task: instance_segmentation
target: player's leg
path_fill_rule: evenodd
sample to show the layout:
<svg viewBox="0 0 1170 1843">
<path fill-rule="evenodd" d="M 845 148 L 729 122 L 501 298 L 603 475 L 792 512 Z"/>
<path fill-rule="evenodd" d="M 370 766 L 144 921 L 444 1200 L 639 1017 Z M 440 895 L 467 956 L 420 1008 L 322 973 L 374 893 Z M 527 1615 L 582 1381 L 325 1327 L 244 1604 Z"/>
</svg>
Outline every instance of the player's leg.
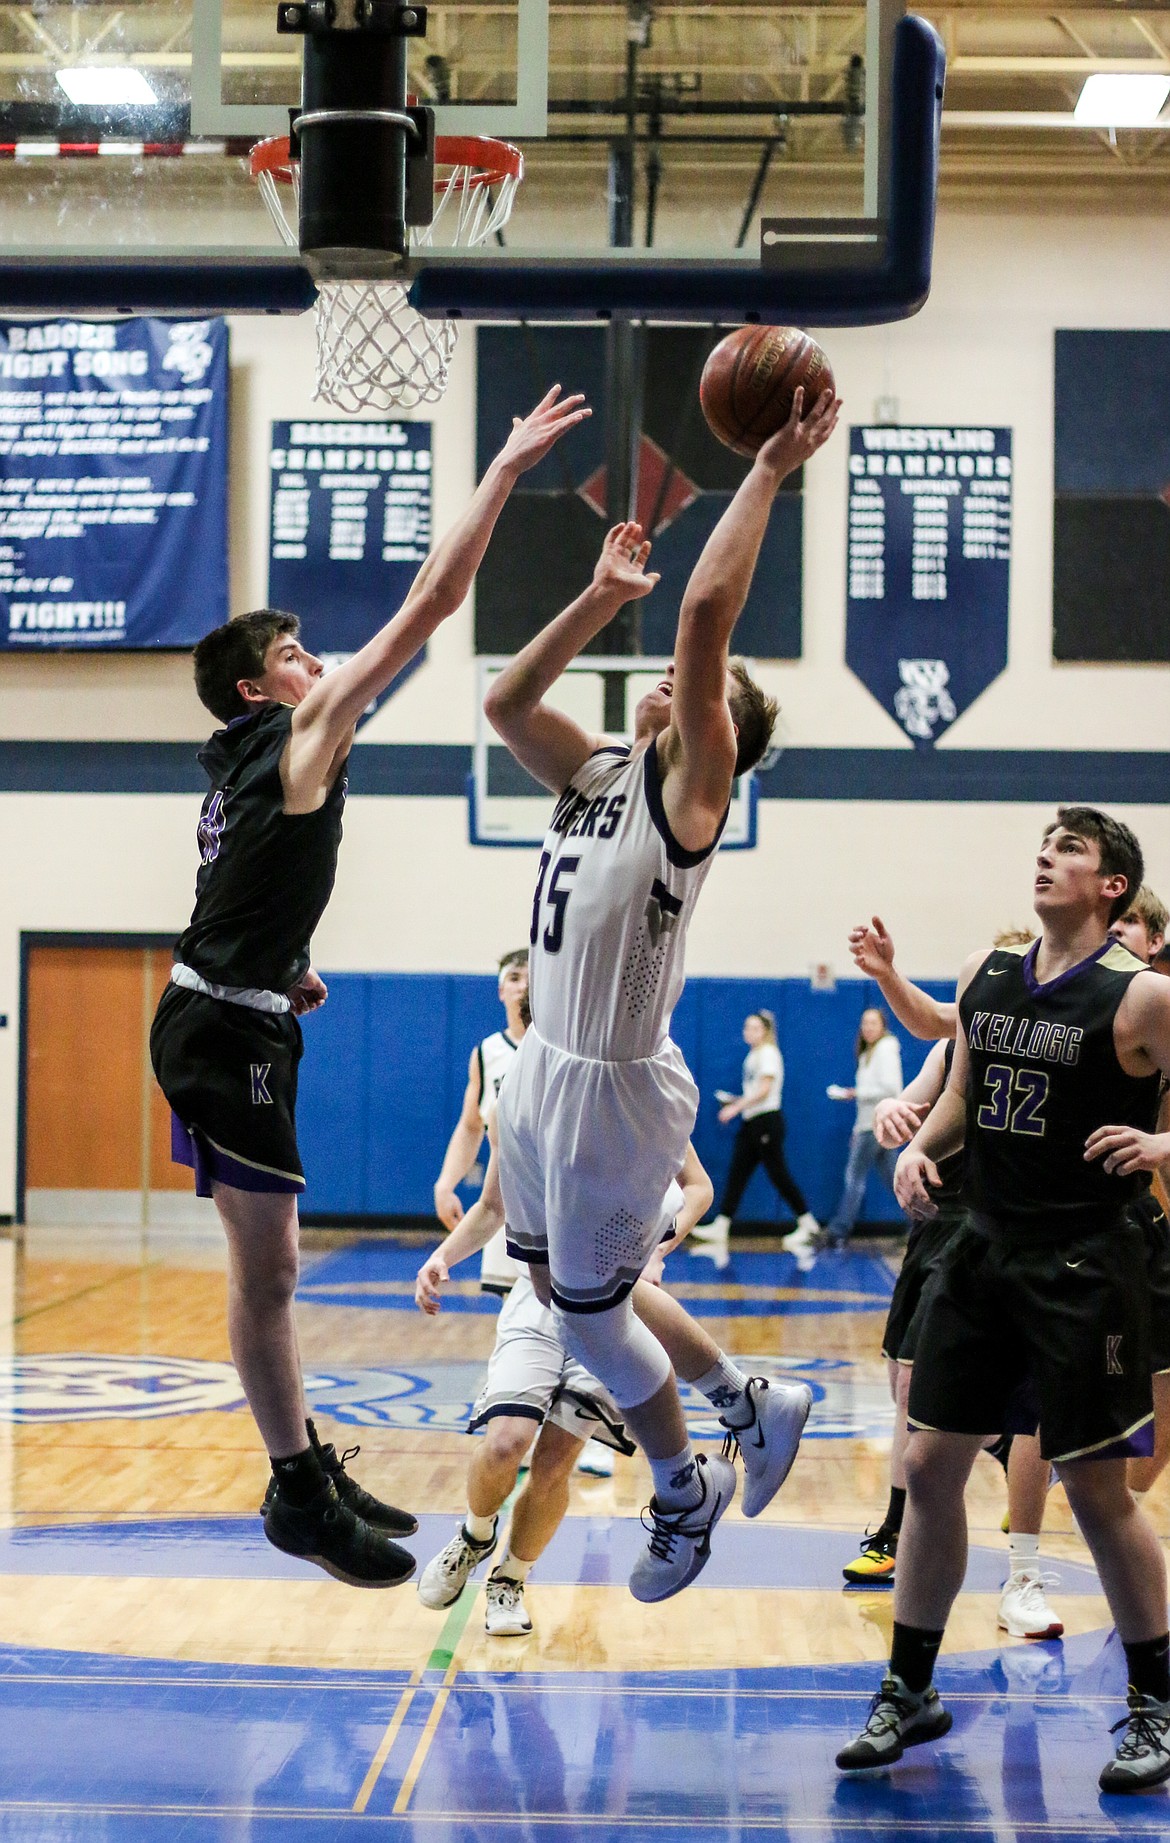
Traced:
<svg viewBox="0 0 1170 1843">
<path fill-rule="evenodd" d="M 419 1599 L 427 1606 L 437 1610 L 452 1605 L 477 1567 L 493 1553 L 497 1545 L 499 1512 L 516 1483 L 521 1465 L 532 1445 L 533 1434 L 541 1418 L 539 1413 L 510 1414 L 492 1412 L 483 1424 L 483 1439 L 477 1440 L 467 1473 L 467 1508 L 453 1537 L 425 1567 L 418 1584 Z M 474 1415 L 471 1427 L 478 1426 Z"/>
<path fill-rule="evenodd" d="M 486 1590 L 485 1624 L 489 1636 L 523 1636 L 532 1630 L 532 1621 L 524 1602 L 524 1591 L 529 1572 L 551 1540 L 568 1509 L 570 1480 L 584 1443 L 551 1421 L 545 1422 L 532 1453 L 526 1482 L 514 1504 L 506 1551 L 488 1578 Z"/>
<path fill-rule="evenodd" d="M 888 1359 L 887 1370 L 894 1411 L 890 1460 L 890 1491 L 886 1510 L 877 1528 L 866 1532 L 861 1541 L 861 1554 L 842 1569 L 845 1580 L 858 1586 L 893 1582 L 899 1541 L 906 1503 L 905 1454 L 908 1432 L 907 1418 L 911 1368 L 908 1362 Z"/>
<path fill-rule="evenodd" d="M 1009 1577 L 1003 1588 L 998 1615 L 998 1626 L 1013 1636 L 1035 1639 L 1053 1639 L 1062 1636 L 1064 1626 L 1047 1602 L 1045 1588 L 1057 1583 L 1057 1576 L 1042 1572 L 1039 1554 L 1039 1543 L 1051 1477 L 1051 1467 L 1041 1454 L 1039 1440 L 1036 1434 L 1016 1434 L 1012 1439 L 1007 1466 L 1010 1567 Z"/>
<path fill-rule="evenodd" d="M 1152 1378 L 1154 1405 L 1154 1446 L 1151 1455 L 1129 1459 L 1127 1469 L 1127 1481 L 1131 1490 L 1140 1497 L 1145 1495 L 1170 1462 L 1170 1371 L 1163 1370 L 1154 1374 Z"/>
<path fill-rule="evenodd" d="M 1061 1461 L 1060 1474 L 1075 1518 L 1090 1549 L 1127 1659 L 1129 1716 L 1117 1753 L 1100 1774 L 1101 1789 L 1116 1792 L 1139 1791 L 1170 1780 L 1170 1637 L 1167 1630 L 1167 1579 L 1164 1555 L 1154 1529 L 1126 1486 L 1124 1459 Z"/>
<path fill-rule="evenodd" d="M 719 1413 L 722 1425 L 733 1435 L 744 1462 L 746 1480 L 742 1503 L 744 1516 L 757 1517 L 784 1483 L 795 1457 L 812 1402 L 812 1392 L 804 1383 L 785 1384 L 743 1371 L 667 1291 L 639 1280 L 632 1294 L 635 1312 L 663 1346 L 676 1375 L 700 1391 Z"/>
</svg>

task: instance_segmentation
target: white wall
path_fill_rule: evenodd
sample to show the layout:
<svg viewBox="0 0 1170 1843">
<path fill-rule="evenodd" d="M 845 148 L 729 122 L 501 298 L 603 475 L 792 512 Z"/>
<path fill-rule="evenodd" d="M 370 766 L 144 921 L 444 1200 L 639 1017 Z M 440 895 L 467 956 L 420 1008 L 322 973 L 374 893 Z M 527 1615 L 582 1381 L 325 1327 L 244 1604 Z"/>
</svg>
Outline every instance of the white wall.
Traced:
<svg viewBox="0 0 1170 1843">
<path fill-rule="evenodd" d="M 1010 669 L 947 733 L 945 749 L 1164 749 L 1167 668 L 1054 666 L 1050 658 L 1053 332 L 1056 327 L 1164 327 L 1170 309 L 1170 228 L 1163 217 L 1026 217 L 989 209 L 940 215 L 934 290 L 924 313 L 901 325 L 826 335 L 849 421 L 870 421 L 878 396 L 895 396 L 904 422 L 1002 424 L 1015 429 L 1015 480 Z M 1023 805 L 879 804 L 871 803 L 762 801 L 758 851 L 726 857 L 710 881 L 692 933 L 692 971 L 803 975 L 814 958 L 844 963 L 843 937 L 851 921 L 878 908 L 896 928 L 909 971 L 943 977 L 995 927 L 1028 918 L 1028 859 L 1046 810 Z M 0 1214 L 13 1208 L 19 935 L 22 929 L 179 930 L 190 908 L 196 797 L 0 795 L 0 1009 L 10 1020 L 0 1037 Z M 471 850 L 463 800 L 356 798 L 350 803 L 337 890 L 314 947 L 320 964 L 339 969 L 480 970 L 524 932 L 532 872 L 527 852 Z M 810 467 L 805 504 L 805 658 L 761 673 L 783 701 L 784 739 L 795 745 L 908 748 L 907 740 L 843 665 L 846 444 L 840 440 Z M 0 658 L 0 739 L 201 739 L 210 727 L 192 692 L 186 658 L 129 656 L 103 659 Z M 232 325 L 232 601 L 237 609 L 264 601 L 269 422 L 311 413 L 313 328 L 311 317 L 238 319 Z M 475 722 L 470 608 L 435 637 L 427 662 L 363 733 L 362 742 L 471 742 Z M 437 526 L 442 531 L 474 486 L 474 334 L 463 333 L 448 397 L 433 413 Z M 1123 810 L 1146 844 L 1152 882 L 1170 892 L 1170 814 L 1161 807 Z"/>
</svg>

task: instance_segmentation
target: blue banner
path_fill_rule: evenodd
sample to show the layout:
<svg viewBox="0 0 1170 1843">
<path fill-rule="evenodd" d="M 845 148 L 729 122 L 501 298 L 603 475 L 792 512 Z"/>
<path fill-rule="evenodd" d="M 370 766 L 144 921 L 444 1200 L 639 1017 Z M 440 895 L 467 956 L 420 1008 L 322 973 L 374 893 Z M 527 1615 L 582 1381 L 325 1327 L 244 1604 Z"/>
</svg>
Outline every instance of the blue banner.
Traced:
<svg viewBox="0 0 1170 1843">
<path fill-rule="evenodd" d="M 228 333 L 223 320 L 188 322 L 130 319 L 119 321 L 0 322 L 0 646 L 14 650 L 186 648 L 228 617 L 227 558 L 227 419 Z"/>
<path fill-rule="evenodd" d="M 299 615 L 306 646 L 331 662 L 356 652 L 399 609 L 431 545 L 431 425 L 421 422 L 349 421 L 276 422 L 272 425 L 269 602 Z"/>
<path fill-rule="evenodd" d="M 1012 476 L 1011 430 L 999 429 L 877 426 L 850 429 L 846 660 L 848 665 L 918 747 L 930 747 L 1007 666 Z"/>
</svg>

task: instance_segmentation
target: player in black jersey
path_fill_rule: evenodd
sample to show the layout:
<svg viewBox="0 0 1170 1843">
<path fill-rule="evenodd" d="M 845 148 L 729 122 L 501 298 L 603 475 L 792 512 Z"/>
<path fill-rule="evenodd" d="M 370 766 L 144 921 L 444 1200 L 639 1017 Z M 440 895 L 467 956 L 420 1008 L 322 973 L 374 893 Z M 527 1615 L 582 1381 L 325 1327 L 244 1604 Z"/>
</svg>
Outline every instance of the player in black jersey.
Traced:
<svg viewBox="0 0 1170 1843">
<path fill-rule="evenodd" d="M 1170 1200 L 1161 1172 L 1150 1171 L 1150 1189 L 1135 1202 L 1134 1213 L 1142 1228 L 1146 1244 L 1151 1297 L 1151 1357 L 1155 1416 L 1153 1452 L 1128 1461 L 1127 1479 L 1131 1490 L 1143 1497 L 1170 1462 Z M 1165 906 L 1150 887 L 1144 884 L 1125 913 L 1112 925 L 1111 934 L 1150 966 L 1163 948 L 1170 919 Z M 1170 1129 L 1170 1095 L 1164 1085 L 1159 1110 L 1159 1131 Z"/>
<path fill-rule="evenodd" d="M 500 511 L 517 479 L 588 413 L 579 395 L 561 400 L 557 386 L 514 429 L 459 520 L 422 567 L 401 609 L 361 650 L 330 673 L 299 643 L 296 617 L 263 609 L 213 630 L 195 648 L 196 691 L 225 726 L 199 755 L 212 784 L 199 821 L 200 864 L 192 921 L 177 943 L 172 978 L 160 1002 L 150 1038 L 154 1071 L 173 1111 L 173 1157 L 195 1168 L 198 1193 L 214 1197 L 229 1250 L 229 1339 L 237 1370 L 273 1466 L 263 1517 L 268 1540 L 357 1586 L 389 1586 L 410 1577 L 415 1560 L 389 1537 L 414 1531 L 417 1519 L 374 1498 L 348 1477 L 332 1446 L 321 1446 L 307 1417 L 293 1311 L 298 1265 L 297 1194 L 305 1187 L 294 1124 L 301 1031 L 296 1017 L 326 1001 L 326 988 L 310 964 L 310 939 L 332 892 L 346 787 L 345 766 L 360 715 L 467 596 Z"/>
<path fill-rule="evenodd" d="M 1143 1240 L 1127 1210 L 1141 1184 L 1132 1167 L 1155 1153 L 1131 1140 L 1104 1143 L 1100 1134 L 1151 1134 L 1160 1075 L 1170 1070 L 1170 992 L 1107 932 L 1143 879 L 1141 847 L 1126 826 L 1091 807 L 1065 807 L 1046 832 L 1037 862 L 1033 900 L 1042 936 L 1028 951 L 984 951 L 967 961 L 959 985 L 960 1024 L 951 1079 L 938 1104 L 899 1160 L 895 1184 L 903 1206 L 929 1216 L 939 1159 L 966 1147 L 964 1194 L 970 1220 L 950 1250 L 920 1326 L 910 1400 L 907 1514 L 901 1541 L 891 1662 L 862 1734 L 836 1757 L 842 1770 L 889 1764 L 910 1746 L 945 1735 L 952 1722 L 931 1685 L 934 1662 L 967 1563 L 963 1488 L 985 1435 L 1001 1428 L 1016 1390 L 1026 1382 L 1035 1390 L 1043 1456 L 1057 1463 L 1075 1516 L 1093 1555 L 1127 1657 L 1130 1711 L 1116 1756 L 1100 1774 L 1103 1790 L 1134 1791 L 1170 1779 L 1170 1660 L 1164 1559 L 1156 1537 L 1125 1485 L 1125 1457 L 1150 1430 L 1149 1296 Z"/>
</svg>

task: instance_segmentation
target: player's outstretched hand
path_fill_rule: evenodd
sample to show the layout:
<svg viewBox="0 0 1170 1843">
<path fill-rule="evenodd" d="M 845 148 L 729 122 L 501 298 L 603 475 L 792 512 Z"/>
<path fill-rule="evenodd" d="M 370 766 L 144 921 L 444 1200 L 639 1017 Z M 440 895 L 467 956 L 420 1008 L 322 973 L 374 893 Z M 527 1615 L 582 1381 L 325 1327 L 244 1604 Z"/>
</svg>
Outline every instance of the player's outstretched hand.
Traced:
<svg viewBox="0 0 1170 1843">
<path fill-rule="evenodd" d="M 554 385 L 533 411 L 523 418 L 514 418 L 512 430 L 499 456 L 500 461 L 518 474 L 529 470 L 543 458 L 562 435 L 591 416 L 591 409 L 586 405 L 583 394 L 578 393 L 562 398 L 560 384 Z"/>
<path fill-rule="evenodd" d="M 937 1215 L 937 1207 L 930 1195 L 930 1189 L 939 1187 L 941 1181 L 936 1165 L 921 1151 L 908 1147 L 899 1158 L 894 1172 L 894 1190 L 899 1204 L 915 1219 L 931 1218 Z"/>
<path fill-rule="evenodd" d="M 328 995 L 327 986 L 317 973 L 310 967 L 299 982 L 288 992 L 292 1014 L 298 1017 L 318 1008 L 325 1003 Z"/>
<path fill-rule="evenodd" d="M 875 915 L 869 924 L 859 924 L 850 931 L 849 946 L 851 954 L 858 968 L 870 978 L 879 978 L 893 967 L 895 954 L 894 943 L 881 919 Z"/>
<path fill-rule="evenodd" d="M 806 413 L 803 386 L 794 391 L 791 412 L 785 425 L 762 445 L 757 456 L 757 465 L 774 474 L 779 481 L 809 460 L 830 437 L 836 427 L 842 405 L 830 390 L 823 391 Z"/>
<path fill-rule="evenodd" d="M 1095 1130 L 1086 1141 L 1085 1161 L 1104 1160 L 1105 1171 L 1120 1176 L 1128 1176 L 1137 1172 L 1156 1170 L 1170 1159 L 1170 1134 L 1150 1134 L 1129 1126 L 1105 1125 Z"/>
<path fill-rule="evenodd" d="M 437 1250 L 421 1267 L 416 1277 L 415 1303 L 422 1312 L 429 1316 L 437 1315 L 441 1311 L 440 1290 L 449 1277 L 449 1271 Z"/>
<path fill-rule="evenodd" d="M 594 584 L 604 591 L 620 594 L 623 603 L 647 596 L 660 580 L 659 573 L 646 571 L 652 543 L 644 537 L 642 526 L 631 520 L 617 525 L 608 532 L 593 576 Z"/>
<path fill-rule="evenodd" d="M 912 1103 L 899 1098 L 885 1098 L 877 1103 L 874 1116 L 873 1130 L 880 1146 L 892 1150 L 904 1145 L 912 1138 L 930 1110 L 930 1104 L 926 1102 Z"/>
</svg>

